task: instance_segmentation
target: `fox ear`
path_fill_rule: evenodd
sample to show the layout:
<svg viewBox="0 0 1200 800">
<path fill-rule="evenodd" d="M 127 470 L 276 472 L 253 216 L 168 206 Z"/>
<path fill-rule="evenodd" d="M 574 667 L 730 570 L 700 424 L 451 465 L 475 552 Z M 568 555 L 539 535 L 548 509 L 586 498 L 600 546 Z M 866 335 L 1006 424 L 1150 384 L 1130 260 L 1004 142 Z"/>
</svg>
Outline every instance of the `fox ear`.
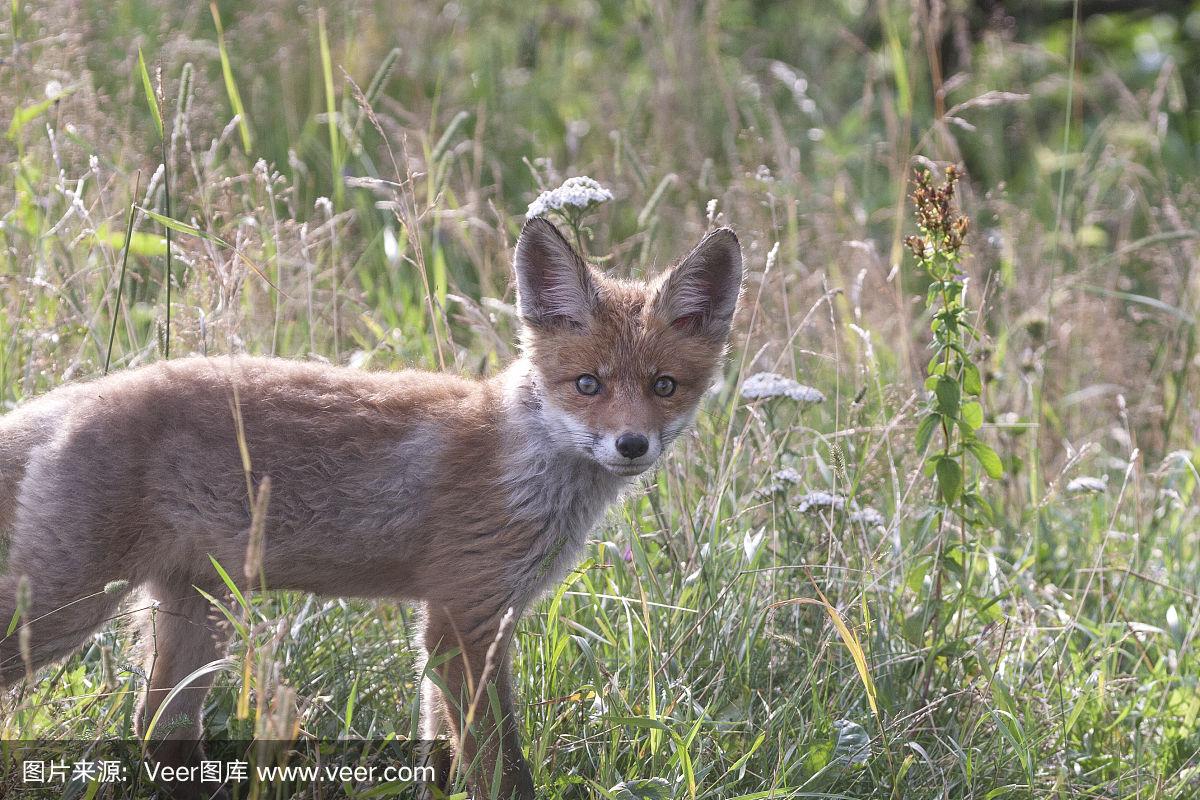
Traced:
<svg viewBox="0 0 1200 800">
<path fill-rule="evenodd" d="M 536 218 L 526 223 L 517 242 L 514 263 L 517 280 L 519 314 L 526 323 L 538 327 L 570 326 L 577 327 L 585 325 L 596 303 L 596 288 L 587 265 L 560 233 L 554 225 L 542 218 Z"/>
<path fill-rule="evenodd" d="M 730 228 L 721 228 L 707 235 L 687 257 L 668 273 L 660 285 L 654 299 L 654 312 L 674 327 L 696 335 L 722 340 L 728 335 L 737 304 L 743 278 L 743 264 L 739 240 Z"/>
</svg>

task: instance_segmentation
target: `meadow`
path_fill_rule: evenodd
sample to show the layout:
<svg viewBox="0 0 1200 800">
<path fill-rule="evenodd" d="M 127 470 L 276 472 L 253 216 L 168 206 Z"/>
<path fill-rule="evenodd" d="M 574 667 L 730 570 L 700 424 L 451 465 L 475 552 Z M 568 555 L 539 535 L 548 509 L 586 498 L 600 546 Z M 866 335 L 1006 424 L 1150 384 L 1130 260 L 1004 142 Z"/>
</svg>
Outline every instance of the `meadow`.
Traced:
<svg viewBox="0 0 1200 800">
<path fill-rule="evenodd" d="M 487 375 L 515 353 L 510 254 L 529 202 L 571 176 L 590 175 L 615 195 L 583 216 L 581 234 L 595 262 L 618 276 L 654 273 L 717 224 L 736 228 L 749 278 L 729 363 L 693 431 L 596 533 L 585 562 L 518 626 L 515 671 L 523 735 L 538 787 L 546 798 L 1200 798 L 1200 409 L 1200 105 L 1200 3 L 1153 3 L 836 0 L 829 2 L 386 2 L 13 0 L 0 17 L 0 401 L 6 409 L 64 383 L 184 354 L 264 353 L 386 370 L 412 365 Z M 233 644 L 205 717 L 213 737 L 259 734 L 374 738 L 415 735 L 418 674 L 410 608 L 267 591 L 225 600 Z M 77 655 L 0 696 L 0 738 L 129 738 L 141 676 L 122 616 Z M 951 276 L 912 247 L 914 171 L 929 170 L 937 187 L 952 164 L 961 171 L 953 206 L 970 220 Z M 955 348 L 945 349 L 945 302 L 957 305 Z"/>
</svg>

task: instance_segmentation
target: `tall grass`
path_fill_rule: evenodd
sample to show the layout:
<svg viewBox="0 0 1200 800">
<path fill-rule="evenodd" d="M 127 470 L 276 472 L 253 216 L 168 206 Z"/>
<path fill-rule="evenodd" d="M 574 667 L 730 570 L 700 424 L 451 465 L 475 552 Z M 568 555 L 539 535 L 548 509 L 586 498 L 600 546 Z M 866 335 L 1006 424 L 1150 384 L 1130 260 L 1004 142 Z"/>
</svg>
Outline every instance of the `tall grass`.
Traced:
<svg viewBox="0 0 1200 800">
<path fill-rule="evenodd" d="M 517 630 L 521 722 L 536 780 L 548 797 L 608 797 L 621 781 L 661 778 L 676 797 L 1188 798 L 1200 794 L 1200 517 L 1197 500 L 1196 319 L 1199 312 L 1196 13 L 989 18 L 943 3 L 723 4 L 338 4 L 320 12 L 282 0 L 204 7 L 168 2 L 49 2 L 6 8 L 0 120 L 9 120 L 0 158 L 0 398 L 10 405 L 67 382 L 165 357 L 168 316 L 171 353 L 259 352 L 390 369 L 409 364 L 486 374 L 514 352 L 508 257 L 527 202 L 568 175 L 590 174 L 617 195 L 590 219 L 588 249 L 616 274 L 650 274 L 717 223 L 738 228 L 751 275 L 734 355 L 693 436 L 598 529 L 586 560 Z M 215 736 L 291 728 L 326 736 L 416 735 L 416 674 L 409 609 L 267 591 L 230 601 L 231 660 L 208 704 L 207 729 Z M 976 435 L 1001 455 L 1002 476 L 979 489 L 993 514 L 945 526 L 917 445 L 931 322 L 922 303 L 929 281 L 905 257 L 911 169 L 963 164 L 960 202 L 973 221 L 963 268 L 974 305 L 985 416 Z M 126 737 L 143 680 L 118 620 L 83 652 L 0 699 L 3 736 Z M 823 403 L 741 396 L 743 379 L 768 370 L 821 390 Z"/>
</svg>

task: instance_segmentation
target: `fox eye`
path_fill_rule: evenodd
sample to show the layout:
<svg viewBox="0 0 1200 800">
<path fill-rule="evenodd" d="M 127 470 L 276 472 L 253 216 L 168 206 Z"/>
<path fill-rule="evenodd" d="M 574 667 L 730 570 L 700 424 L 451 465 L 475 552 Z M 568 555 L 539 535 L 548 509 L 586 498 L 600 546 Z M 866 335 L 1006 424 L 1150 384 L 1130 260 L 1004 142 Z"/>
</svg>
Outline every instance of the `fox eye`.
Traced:
<svg viewBox="0 0 1200 800">
<path fill-rule="evenodd" d="M 653 386 L 654 393 L 660 397 L 669 397 L 675 392 L 677 384 L 675 380 L 669 376 L 664 375 L 657 378 Z"/>
<path fill-rule="evenodd" d="M 578 391 L 582 394 L 590 396 L 598 394 L 601 388 L 600 380 L 591 374 L 583 374 L 577 378 L 575 383 Z"/>
</svg>

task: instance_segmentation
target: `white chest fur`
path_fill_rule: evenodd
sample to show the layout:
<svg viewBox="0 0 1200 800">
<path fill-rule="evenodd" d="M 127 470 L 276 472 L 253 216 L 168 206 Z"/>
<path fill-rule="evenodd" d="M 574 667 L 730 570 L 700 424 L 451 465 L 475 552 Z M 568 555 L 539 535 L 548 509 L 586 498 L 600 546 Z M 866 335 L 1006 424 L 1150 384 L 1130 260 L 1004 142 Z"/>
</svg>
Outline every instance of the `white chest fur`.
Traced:
<svg viewBox="0 0 1200 800">
<path fill-rule="evenodd" d="M 516 595 L 533 598 L 561 579 L 578 560 L 589 533 L 600 520 L 608 506 L 618 499 L 627 481 L 611 474 L 598 465 L 572 454 L 559 452 L 541 453 L 528 451 L 522 456 L 514 455 L 514 461 L 507 480 L 509 497 L 508 507 L 514 523 L 531 530 L 528 550 L 508 570 L 508 582 Z"/>
</svg>

